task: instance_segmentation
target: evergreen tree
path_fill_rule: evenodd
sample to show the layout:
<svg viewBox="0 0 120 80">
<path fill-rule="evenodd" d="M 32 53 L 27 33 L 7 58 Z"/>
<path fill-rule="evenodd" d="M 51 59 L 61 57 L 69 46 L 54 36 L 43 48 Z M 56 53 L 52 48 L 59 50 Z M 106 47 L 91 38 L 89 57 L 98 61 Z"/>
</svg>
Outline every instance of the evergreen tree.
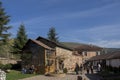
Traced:
<svg viewBox="0 0 120 80">
<path fill-rule="evenodd" d="M 0 45 L 4 44 L 2 43 L 7 43 L 7 41 L 10 35 L 10 33 L 8 33 L 8 30 L 12 27 L 7 25 L 10 20 L 9 17 L 11 16 L 6 15 L 6 12 L 4 12 L 4 8 L 2 6 L 2 2 L 0 2 Z"/>
<path fill-rule="evenodd" d="M 48 39 L 54 42 L 59 42 L 58 38 L 59 38 L 57 35 L 56 31 L 54 27 L 51 27 L 49 30 L 48 35 Z"/>
<path fill-rule="evenodd" d="M 10 47 L 11 49 L 9 41 L 10 33 L 8 31 L 11 27 L 12 26 L 8 26 L 8 22 L 10 21 L 9 17 L 11 16 L 8 16 L 4 10 L 4 8 L 2 6 L 2 2 L 0 2 L 0 55 L 1 57 L 5 57 L 9 58 L 10 54 Z"/>
<path fill-rule="evenodd" d="M 17 34 L 14 44 L 14 51 L 15 53 L 19 53 L 20 50 L 21 52 L 21 50 L 27 41 L 27 37 L 24 25 L 22 24 L 21 24 L 17 33 Z"/>
</svg>

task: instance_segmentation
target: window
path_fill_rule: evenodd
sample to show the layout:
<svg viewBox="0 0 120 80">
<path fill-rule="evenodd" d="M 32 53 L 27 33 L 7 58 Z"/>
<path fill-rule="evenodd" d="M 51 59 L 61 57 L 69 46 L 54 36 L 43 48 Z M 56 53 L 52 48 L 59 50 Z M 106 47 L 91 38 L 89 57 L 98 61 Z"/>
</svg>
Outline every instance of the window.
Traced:
<svg viewBox="0 0 120 80">
<path fill-rule="evenodd" d="M 83 56 L 87 56 L 87 51 L 84 51 L 83 54 Z"/>
<path fill-rule="evenodd" d="M 100 51 L 98 51 L 97 50 L 96 55 L 100 55 Z"/>
<path fill-rule="evenodd" d="M 46 50 L 46 55 L 48 59 L 51 53 L 51 50 Z"/>
<path fill-rule="evenodd" d="M 46 66 L 50 66 L 55 62 L 53 60 L 46 60 Z"/>
</svg>

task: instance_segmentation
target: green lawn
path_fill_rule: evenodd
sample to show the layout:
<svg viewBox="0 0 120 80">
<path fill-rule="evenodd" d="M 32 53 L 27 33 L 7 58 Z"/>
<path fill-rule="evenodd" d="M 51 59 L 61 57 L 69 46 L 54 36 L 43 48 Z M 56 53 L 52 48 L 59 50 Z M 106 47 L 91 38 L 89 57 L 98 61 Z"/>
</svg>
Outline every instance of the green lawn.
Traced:
<svg viewBox="0 0 120 80">
<path fill-rule="evenodd" d="M 21 74 L 21 72 L 19 71 L 11 70 L 9 74 L 8 72 L 6 76 L 8 78 L 5 80 L 16 80 L 25 78 L 35 76 L 35 74 Z"/>
</svg>

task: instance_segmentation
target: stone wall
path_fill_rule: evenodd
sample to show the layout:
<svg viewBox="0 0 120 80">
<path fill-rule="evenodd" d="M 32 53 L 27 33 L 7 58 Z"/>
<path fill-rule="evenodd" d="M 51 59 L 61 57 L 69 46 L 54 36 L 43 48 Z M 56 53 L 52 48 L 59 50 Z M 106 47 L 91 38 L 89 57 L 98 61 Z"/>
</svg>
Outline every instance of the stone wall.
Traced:
<svg viewBox="0 0 120 80">
<path fill-rule="evenodd" d="M 74 71 L 76 62 L 79 66 L 82 64 L 82 56 L 75 55 L 71 55 L 71 57 L 67 58 L 64 62 L 66 68 L 70 71 Z"/>
<path fill-rule="evenodd" d="M 17 62 L 18 61 L 22 61 L 20 60 L 11 59 L 5 58 L 0 58 L 0 63 L 3 64 L 16 64 Z"/>
<path fill-rule="evenodd" d="M 70 71 L 73 71 L 75 67 L 75 65 L 77 62 L 80 66 L 82 63 L 82 56 L 74 55 L 73 56 L 73 51 L 62 48 L 58 47 L 56 47 L 56 56 L 61 56 L 59 57 L 64 58 L 64 68 L 67 68 L 69 72 Z M 57 66 L 59 66 L 58 64 Z"/>
<path fill-rule="evenodd" d="M 56 56 L 60 56 L 64 55 L 68 57 L 72 55 L 73 51 L 65 49 L 60 47 L 56 47 Z"/>
<path fill-rule="evenodd" d="M 83 55 L 83 59 L 84 61 L 90 59 L 92 57 L 97 55 L 96 51 L 85 51 L 81 54 Z"/>
</svg>

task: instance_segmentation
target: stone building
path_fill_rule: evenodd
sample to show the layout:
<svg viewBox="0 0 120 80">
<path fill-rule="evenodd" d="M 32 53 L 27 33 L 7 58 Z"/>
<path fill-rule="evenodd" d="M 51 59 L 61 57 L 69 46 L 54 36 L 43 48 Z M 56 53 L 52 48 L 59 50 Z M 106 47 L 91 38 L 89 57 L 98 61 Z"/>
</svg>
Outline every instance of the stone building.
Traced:
<svg viewBox="0 0 120 80">
<path fill-rule="evenodd" d="M 68 71 L 74 71 L 75 65 L 77 62 L 80 65 L 87 59 L 93 56 L 96 56 L 99 52 L 98 48 L 94 47 L 90 48 L 84 47 L 80 47 L 80 46 L 76 48 L 71 48 L 67 47 L 64 45 L 60 43 L 53 42 L 49 40 L 42 37 L 39 37 L 35 40 L 29 39 L 23 48 L 22 53 L 23 51 L 22 58 L 22 63 L 23 67 L 28 66 L 34 65 L 38 72 L 39 73 L 55 72 L 56 70 L 59 71 L 64 69 L 62 68 L 67 68 Z M 88 49 L 83 49 L 83 48 L 87 48 Z M 82 51 L 82 55 L 81 53 Z"/>
<path fill-rule="evenodd" d="M 94 63 L 94 65 L 97 65 L 97 63 L 101 63 L 101 64 L 103 67 L 108 66 L 119 68 L 120 66 L 120 51 L 115 51 L 110 53 L 109 53 L 96 56 L 93 57 L 88 60 L 90 62 Z"/>
<path fill-rule="evenodd" d="M 86 45 L 80 45 L 75 48 L 75 51 L 77 51 L 79 55 L 80 53 L 82 56 L 83 63 L 84 63 L 89 59 L 92 57 L 99 55 L 100 55 L 102 48 L 94 45 L 90 45 L 84 44 Z"/>
</svg>

